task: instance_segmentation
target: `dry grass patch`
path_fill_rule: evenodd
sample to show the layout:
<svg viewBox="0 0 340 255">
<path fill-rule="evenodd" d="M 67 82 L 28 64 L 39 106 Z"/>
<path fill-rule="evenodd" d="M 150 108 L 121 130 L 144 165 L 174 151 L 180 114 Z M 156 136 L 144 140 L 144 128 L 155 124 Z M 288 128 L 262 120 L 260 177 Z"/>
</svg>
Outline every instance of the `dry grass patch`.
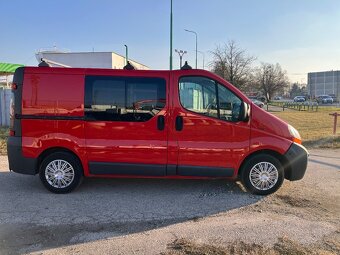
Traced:
<svg viewBox="0 0 340 255">
<path fill-rule="evenodd" d="M 186 239 L 182 238 L 176 240 L 172 243 L 168 245 L 168 251 L 161 255 L 220 255 L 239 254 L 256 255 L 260 254 L 267 255 L 273 255 L 276 253 L 268 253 L 267 249 L 266 249 L 259 245 L 255 244 L 247 244 L 243 242 L 236 242 L 232 244 L 227 248 L 208 244 L 199 244 L 195 242 Z"/>
<path fill-rule="evenodd" d="M 6 155 L 7 153 L 7 148 L 6 143 L 8 135 L 8 128 L 0 128 L 0 155 Z"/>
<path fill-rule="evenodd" d="M 275 115 L 295 127 L 300 133 L 302 137 L 304 145 L 310 148 L 314 147 L 317 148 L 340 148 L 340 120 L 338 124 L 337 136 L 332 136 L 333 130 L 333 117 L 328 114 L 338 112 L 340 113 L 340 108 L 332 108 L 330 109 L 323 109 L 316 112 L 294 111 L 277 112 L 273 113 Z"/>
<path fill-rule="evenodd" d="M 172 243 L 168 245 L 168 250 L 161 255 L 294 255 L 317 255 L 315 254 L 332 255 L 339 254 L 339 241 L 337 235 L 329 237 L 323 244 L 303 245 L 293 241 L 286 237 L 279 238 L 279 240 L 272 247 L 268 247 L 254 243 L 250 244 L 240 241 L 236 241 L 229 244 L 225 247 L 208 244 L 200 244 L 183 238 L 177 239 Z"/>
<path fill-rule="evenodd" d="M 330 136 L 314 140 L 312 140 L 304 141 L 303 144 L 308 148 L 340 148 L 340 135 L 336 135 L 338 136 Z M 339 128 L 340 130 L 340 127 Z"/>
<path fill-rule="evenodd" d="M 294 207 L 303 207 L 303 208 L 316 206 L 315 202 L 312 201 L 304 198 L 296 197 L 298 196 L 282 195 L 277 195 L 277 198 L 281 201 Z"/>
</svg>

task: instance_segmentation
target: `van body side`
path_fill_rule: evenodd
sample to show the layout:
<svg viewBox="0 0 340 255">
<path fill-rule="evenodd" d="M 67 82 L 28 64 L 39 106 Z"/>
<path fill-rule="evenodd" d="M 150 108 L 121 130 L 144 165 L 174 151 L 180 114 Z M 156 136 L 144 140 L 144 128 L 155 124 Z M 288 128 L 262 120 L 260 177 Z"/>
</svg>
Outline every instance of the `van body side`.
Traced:
<svg viewBox="0 0 340 255">
<path fill-rule="evenodd" d="M 13 105 L 11 113 L 11 135 L 8 139 L 8 156 L 10 169 L 15 172 L 34 175 L 41 172 L 47 157 L 53 153 L 62 152 L 72 155 L 79 164 L 84 177 L 147 178 L 221 178 L 232 179 L 243 178 L 244 172 L 251 171 L 257 166 L 256 159 L 267 156 L 269 163 L 277 170 L 276 177 L 297 180 L 303 178 L 307 165 L 308 152 L 301 144 L 301 139 L 295 129 L 283 121 L 255 105 L 240 91 L 222 78 L 204 70 L 147 71 L 141 70 L 121 70 L 70 68 L 24 67 L 16 70 L 13 81 Z M 263 182 L 273 175 L 269 169 L 268 173 L 260 175 Z M 250 170 L 250 162 L 256 163 Z"/>
</svg>

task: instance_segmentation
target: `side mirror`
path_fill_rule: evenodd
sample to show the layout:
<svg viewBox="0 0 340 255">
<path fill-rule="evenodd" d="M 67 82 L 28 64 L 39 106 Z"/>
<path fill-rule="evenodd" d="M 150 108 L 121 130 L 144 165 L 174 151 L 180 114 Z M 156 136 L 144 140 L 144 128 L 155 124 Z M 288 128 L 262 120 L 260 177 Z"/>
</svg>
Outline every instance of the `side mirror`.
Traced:
<svg viewBox="0 0 340 255">
<path fill-rule="evenodd" d="M 250 114 L 250 105 L 248 103 L 244 102 L 242 102 L 240 106 L 239 119 L 238 117 L 239 121 L 242 121 L 247 122 L 249 120 Z"/>
</svg>

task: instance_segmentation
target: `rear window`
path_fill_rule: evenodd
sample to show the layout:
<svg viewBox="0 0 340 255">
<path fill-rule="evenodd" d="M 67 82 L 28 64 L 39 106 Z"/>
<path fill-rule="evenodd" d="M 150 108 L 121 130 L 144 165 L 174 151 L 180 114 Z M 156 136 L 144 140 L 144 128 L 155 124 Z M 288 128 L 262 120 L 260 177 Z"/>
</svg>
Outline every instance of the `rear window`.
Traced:
<svg viewBox="0 0 340 255">
<path fill-rule="evenodd" d="M 166 103 L 166 83 L 164 79 L 158 78 L 144 78 L 116 77 L 94 76 L 87 76 L 85 86 L 85 115 L 88 120 L 117 121 L 143 122 L 149 120 L 159 113 L 158 112 L 164 108 Z"/>
</svg>

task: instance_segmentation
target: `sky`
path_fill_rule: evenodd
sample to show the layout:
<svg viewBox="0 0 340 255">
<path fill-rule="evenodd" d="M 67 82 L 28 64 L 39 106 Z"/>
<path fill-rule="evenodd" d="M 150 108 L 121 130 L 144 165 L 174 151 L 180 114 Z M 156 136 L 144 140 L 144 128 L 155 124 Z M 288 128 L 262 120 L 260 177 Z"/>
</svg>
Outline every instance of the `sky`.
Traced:
<svg viewBox="0 0 340 255">
<path fill-rule="evenodd" d="M 184 31 L 186 29 L 196 31 L 198 35 L 198 50 L 205 53 L 205 65 L 212 61 L 211 51 L 232 39 L 250 55 L 257 57 L 255 65 L 265 62 L 274 64 L 278 62 L 287 73 L 292 82 L 306 82 L 308 71 L 340 70 L 340 0 L 204 0 L 173 0 L 173 49 L 181 49 L 189 52 L 182 58 L 194 66 L 195 60 L 195 35 Z M 75 52 L 84 51 L 113 51 L 125 55 L 124 43 L 129 46 L 129 57 L 154 69 L 169 69 L 170 7 L 170 0 L 63 0 L 53 1 L 29 0 L 12 0 L 1 2 L 1 9 L 0 62 L 18 63 L 37 66 L 37 61 L 34 55 L 39 49 L 54 48 L 63 49 Z M 179 59 L 177 53 L 173 53 L 174 69 L 179 67 Z M 198 54 L 198 66 L 202 68 L 202 55 Z"/>
</svg>

